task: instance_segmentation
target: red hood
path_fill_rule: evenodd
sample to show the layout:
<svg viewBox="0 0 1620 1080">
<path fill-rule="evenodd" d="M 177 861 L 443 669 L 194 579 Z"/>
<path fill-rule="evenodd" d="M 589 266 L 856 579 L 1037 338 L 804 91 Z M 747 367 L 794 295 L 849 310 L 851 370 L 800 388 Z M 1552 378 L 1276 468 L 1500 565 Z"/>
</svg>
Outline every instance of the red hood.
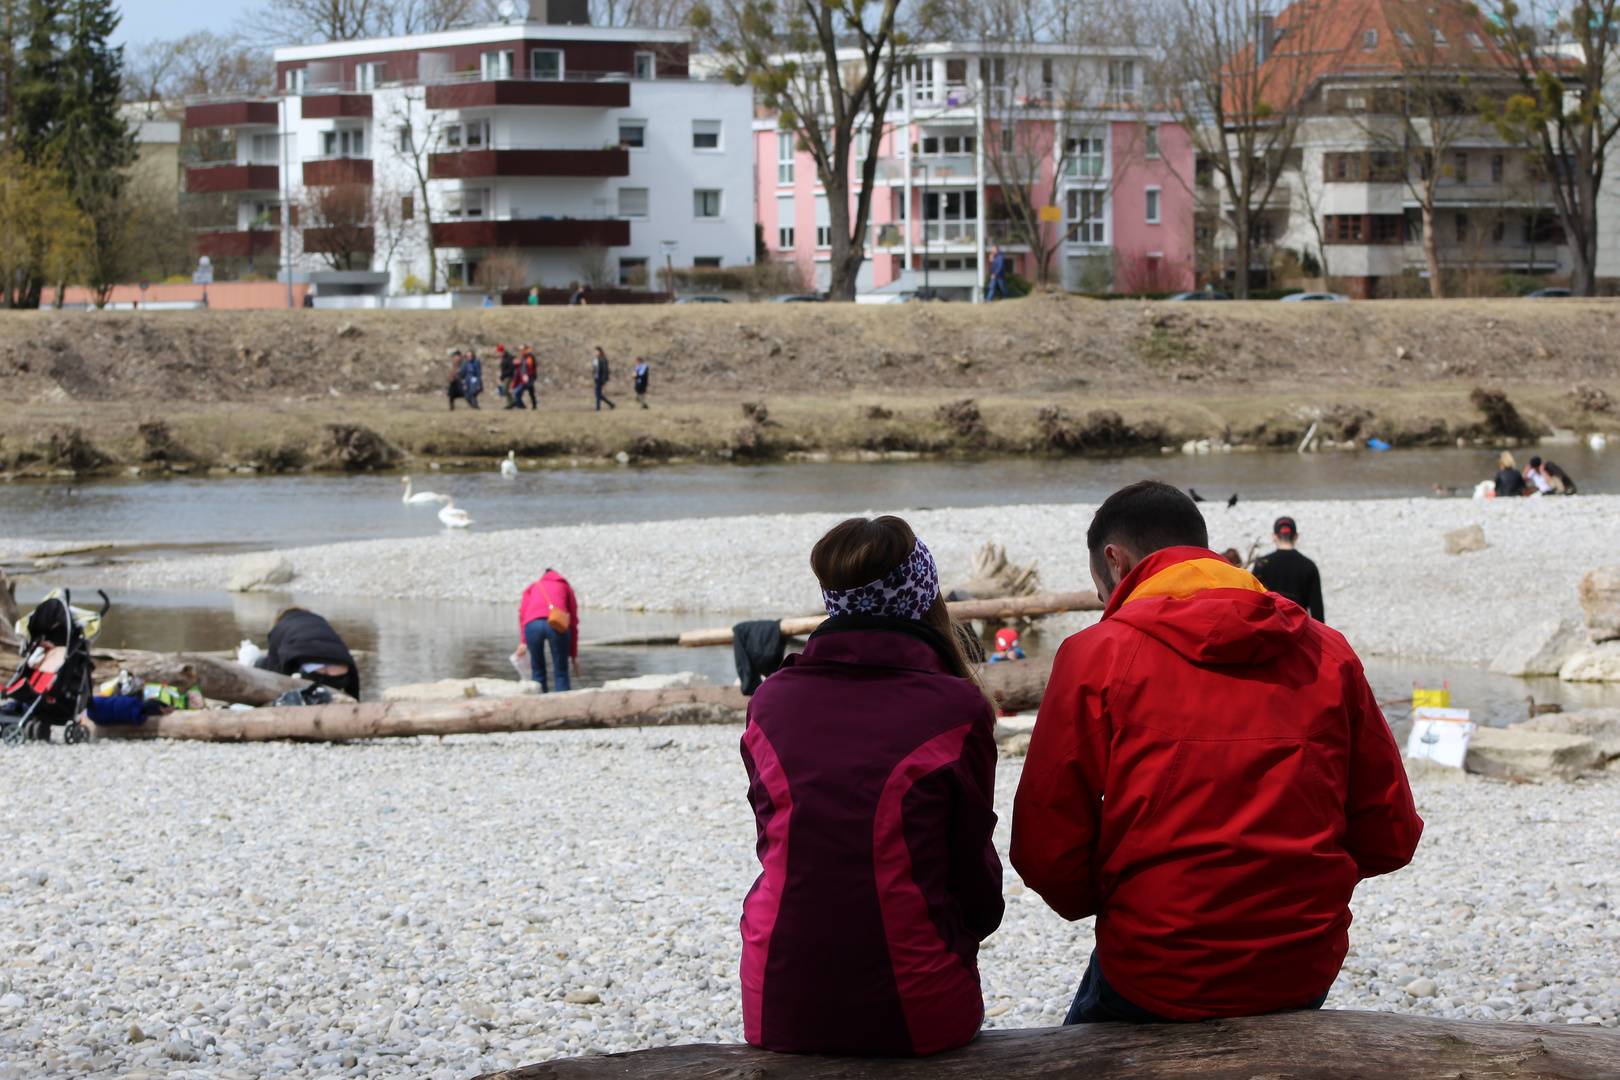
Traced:
<svg viewBox="0 0 1620 1080">
<path fill-rule="evenodd" d="M 1294 603 L 1266 590 L 1255 577 L 1208 549 L 1190 546 L 1163 549 L 1144 558 L 1115 589 L 1104 614 L 1151 636 L 1191 662 L 1217 664 L 1253 664 L 1267 661 L 1293 646 L 1308 624 L 1310 616 Z"/>
</svg>

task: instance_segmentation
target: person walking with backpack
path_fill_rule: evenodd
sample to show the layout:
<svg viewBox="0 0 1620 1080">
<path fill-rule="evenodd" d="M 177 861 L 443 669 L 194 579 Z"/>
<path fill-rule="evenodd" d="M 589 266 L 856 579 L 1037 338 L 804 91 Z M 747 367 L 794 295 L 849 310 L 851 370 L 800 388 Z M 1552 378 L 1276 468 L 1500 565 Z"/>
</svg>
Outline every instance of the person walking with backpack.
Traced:
<svg viewBox="0 0 1620 1080">
<path fill-rule="evenodd" d="M 478 395 L 483 391 L 482 370 L 481 362 L 474 349 L 469 349 L 465 360 L 461 368 L 461 378 L 462 392 L 470 407 L 474 409 L 480 408 L 477 401 Z"/>
<path fill-rule="evenodd" d="M 519 609 L 520 642 L 515 655 L 529 658 L 533 680 L 539 683 L 542 693 L 548 692 L 545 653 L 550 649 L 556 689 L 561 692 L 570 690 L 569 661 L 573 662 L 574 673 L 578 674 L 578 605 L 575 593 L 568 581 L 554 569 L 547 568 L 542 577 L 527 588 L 522 596 Z"/>
<path fill-rule="evenodd" d="M 531 408 L 537 410 L 537 404 L 534 388 L 536 373 L 536 364 L 531 348 L 525 345 L 515 363 L 512 399 L 507 408 L 524 408 L 522 400 L 524 393 L 527 392 Z"/>
<path fill-rule="evenodd" d="M 615 403 L 606 397 L 602 390 L 611 377 L 610 365 L 602 346 L 595 346 L 591 363 L 592 375 L 595 393 L 595 410 L 599 411 L 604 401 L 611 410 L 616 409 Z"/>
<path fill-rule="evenodd" d="M 649 407 L 646 401 L 650 373 L 648 363 L 645 357 L 638 357 L 637 362 L 633 370 L 633 383 L 636 399 L 644 410 Z"/>
<path fill-rule="evenodd" d="M 464 398 L 463 381 L 463 371 L 465 364 L 463 353 L 459 349 L 453 351 L 451 355 L 451 371 L 447 389 L 448 407 L 450 411 L 454 410 L 456 400 Z"/>
<path fill-rule="evenodd" d="M 510 397 L 514 380 L 515 371 L 514 358 L 505 348 L 503 344 L 497 344 L 496 351 L 498 362 L 498 373 L 499 377 L 498 396 L 505 399 Z"/>
</svg>

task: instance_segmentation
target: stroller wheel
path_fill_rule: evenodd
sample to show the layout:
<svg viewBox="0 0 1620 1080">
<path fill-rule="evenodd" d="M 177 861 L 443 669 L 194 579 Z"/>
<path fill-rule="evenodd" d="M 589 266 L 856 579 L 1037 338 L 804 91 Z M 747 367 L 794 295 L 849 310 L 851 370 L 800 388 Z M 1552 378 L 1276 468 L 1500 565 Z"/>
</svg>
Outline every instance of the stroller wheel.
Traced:
<svg viewBox="0 0 1620 1080">
<path fill-rule="evenodd" d="M 50 741 L 50 725 L 34 718 L 24 722 L 23 729 L 23 740 L 28 741 Z"/>
<path fill-rule="evenodd" d="M 63 727 L 64 743 L 70 745 L 87 741 L 89 732 L 85 725 L 74 719 Z"/>
<path fill-rule="evenodd" d="M 22 724 L 17 722 L 8 722 L 0 726 L 0 740 L 7 746 L 17 746 L 23 742 L 25 736 Z"/>
</svg>

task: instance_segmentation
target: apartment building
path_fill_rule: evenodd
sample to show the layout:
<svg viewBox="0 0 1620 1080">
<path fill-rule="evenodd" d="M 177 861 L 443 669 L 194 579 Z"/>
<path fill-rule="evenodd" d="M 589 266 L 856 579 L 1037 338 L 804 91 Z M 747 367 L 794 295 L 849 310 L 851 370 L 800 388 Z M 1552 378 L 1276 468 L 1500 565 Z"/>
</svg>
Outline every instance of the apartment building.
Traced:
<svg viewBox="0 0 1620 1080">
<path fill-rule="evenodd" d="M 276 93 L 190 104 L 186 110 L 187 192 L 195 208 L 197 253 L 211 257 L 218 277 L 322 269 L 387 275 L 390 289 L 472 288 L 484 292 L 573 283 L 657 288 L 656 267 L 744 265 L 753 261 L 751 95 L 748 89 L 690 76 L 688 31 L 587 26 L 584 0 L 552 0 L 519 20 L 425 34 L 276 49 Z M 428 240 L 436 253 L 436 280 L 428 282 Z M 282 220 L 282 205 L 293 207 L 290 223 Z"/>
<path fill-rule="evenodd" d="M 1164 291 L 1192 287 L 1194 263 L 1192 175 L 1194 158 L 1190 141 L 1169 114 L 1152 106 L 1145 82 L 1147 51 L 1138 48 L 1082 49 L 1057 45 L 937 42 L 914 46 L 905 62 L 900 92 L 882 132 L 867 251 L 857 292 L 925 288 L 954 299 L 976 298 L 983 286 L 990 246 L 1000 245 L 1015 272 L 1036 280 L 1043 255 L 1052 281 L 1072 289 Z M 807 287 L 825 289 L 830 276 L 830 211 L 812 157 L 771 116 L 755 120 L 758 216 L 772 259 L 795 262 Z M 1037 246 L 1009 205 L 1043 208 Z"/>
<path fill-rule="evenodd" d="M 1442 274 L 1567 274 L 1571 265 L 1549 187 L 1535 158 L 1507 141 L 1480 115 L 1478 101 L 1487 95 L 1505 98 L 1517 89 L 1486 22 L 1473 5 L 1457 0 L 1418 4 L 1405 0 L 1312 0 L 1292 5 L 1262 27 L 1269 40 L 1250 44 L 1266 51 L 1265 65 L 1303 65 L 1298 76 L 1279 74 L 1273 85 L 1287 88 L 1300 119 L 1288 153 L 1268 165 L 1280 171 L 1275 195 L 1253 218 L 1250 284 L 1261 284 L 1284 252 L 1308 254 L 1353 297 L 1427 292 L 1424 203 L 1431 209 L 1434 246 Z M 1201 168 L 1201 235 L 1217 250 L 1208 271 L 1226 283 L 1233 278 L 1232 201 L 1212 172 Z M 1432 199 L 1425 194 L 1429 177 L 1435 180 Z M 1303 63 L 1292 49 L 1310 54 Z"/>
</svg>

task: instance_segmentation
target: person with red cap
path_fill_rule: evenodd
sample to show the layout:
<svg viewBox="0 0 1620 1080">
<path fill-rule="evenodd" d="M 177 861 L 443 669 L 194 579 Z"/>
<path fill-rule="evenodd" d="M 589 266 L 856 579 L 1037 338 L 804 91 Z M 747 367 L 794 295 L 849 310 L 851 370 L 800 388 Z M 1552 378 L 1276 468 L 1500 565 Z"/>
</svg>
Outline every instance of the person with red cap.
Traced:
<svg viewBox="0 0 1620 1080">
<path fill-rule="evenodd" d="M 1398 748 L 1354 652 L 1339 634 L 1210 549 L 1203 515 L 1186 494 L 1158 481 L 1143 481 L 1117 491 L 1098 508 L 1087 534 L 1092 575 L 1105 608 L 1101 622 L 1067 639 L 1056 654 L 1015 799 L 1009 858 L 1023 881 L 1068 921 L 1095 915 L 1096 946 L 1065 1022 L 1182 1022 L 1321 1006 L 1347 953 L 1351 895 L 1361 879 L 1398 870 L 1411 860 L 1422 831 Z"/>
<path fill-rule="evenodd" d="M 1254 563 L 1253 574 L 1269 591 L 1277 593 L 1305 609 L 1318 621 L 1325 619 L 1320 576 L 1316 563 L 1295 549 L 1299 536 L 1297 524 L 1292 517 L 1283 516 L 1275 520 L 1274 527 L 1275 551 L 1261 558 Z"/>
</svg>

